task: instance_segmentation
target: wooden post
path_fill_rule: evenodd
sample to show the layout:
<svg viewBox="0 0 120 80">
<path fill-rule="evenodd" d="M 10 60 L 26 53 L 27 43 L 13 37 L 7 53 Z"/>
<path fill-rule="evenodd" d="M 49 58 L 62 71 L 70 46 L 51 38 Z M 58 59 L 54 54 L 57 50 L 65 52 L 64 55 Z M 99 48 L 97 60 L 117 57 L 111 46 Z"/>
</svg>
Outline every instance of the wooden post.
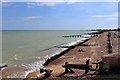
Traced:
<svg viewBox="0 0 120 80">
<path fill-rule="evenodd" d="M 111 33 L 109 31 L 107 37 L 107 43 L 108 53 L 109 55 L 112 51 L 112 47 L 110 37 L 111 37 Z"/>
<path fill-rule="evenodd" d="M 68 73 L 68 68 L 66 66 L 65 69 L 65 73 Z M 67 62 L 65 62 L 65 66 L 69 63 Z"/>
</svg>

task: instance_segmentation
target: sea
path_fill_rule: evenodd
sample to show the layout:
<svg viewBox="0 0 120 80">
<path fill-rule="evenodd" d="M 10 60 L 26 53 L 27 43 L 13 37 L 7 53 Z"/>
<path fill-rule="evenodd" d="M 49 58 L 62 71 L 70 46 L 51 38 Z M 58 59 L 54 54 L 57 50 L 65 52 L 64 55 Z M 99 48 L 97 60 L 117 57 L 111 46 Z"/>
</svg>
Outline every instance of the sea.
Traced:
<svg viewBox="0 0 120 80">
<path fill-rule="evenodd" d="M 50 57 L 60 53 L 61 52 L 67 49 L 68 48 L 61 48 L 58 46 L 68 45 L 66 46 L 71 46 L 77 43 L 81 42 L 86 39 L 88 39 L 84 37 L 90 37 L 90 35 L 85 34 L 87 33 L 91 33 L 96 31 L 80 30 L 2 30 L 4 31 L 0 31 L 0 37 L 2 38 L 0 42 L 2 49 L 2 55 L 0 55 L 2 61 L 1 65 L 7 64 L 9 68 L 10 67 L 14 67 L 18 66 L 21 67 L 25 67 L 26 69 L 26 74 L 25 72 L 17 74 L 18 75 L 7 76 L 13 78 L 25 77 L 28 73 L 29 72 L 35 71 L 40 69 L 41 68 L 45 66 L 41 65 Z M 73 35 L 82 35 L 82 37 L 62 37 L 64 36 L 68 35 L 66 36 Z"/>
</svg>

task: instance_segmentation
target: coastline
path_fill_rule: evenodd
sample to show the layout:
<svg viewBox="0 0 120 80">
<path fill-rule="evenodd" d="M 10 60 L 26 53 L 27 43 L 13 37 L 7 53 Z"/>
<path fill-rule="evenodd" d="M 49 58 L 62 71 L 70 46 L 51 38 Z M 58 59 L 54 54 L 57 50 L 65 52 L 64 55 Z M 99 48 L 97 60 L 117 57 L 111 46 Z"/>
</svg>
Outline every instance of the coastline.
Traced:
<svg viewBox="0 0 120 80">
<path fill-rule="evenodd" d="M 44 66 L 46 66 L 50 63 L 56 59 L 60 57 L 71 50 L 72 49 L 76 47 L 78 45 L 80 45 L 84 43 L 90 39 L 85 39 L 84 41 L 80 42 L 77 44 L 70 46 L 68 46 L 70 47 L 65 50 L 61 52 L 60 53 L 53 56 L 47 59 L 43 65 Z"/>
<path fill-rule="evenodd" d="M 51 69 L 54 71 L 50 74 L 52 75 L 48 78 L 44 80 L 48 80 L 50 79 L 55 80 L 59 80 L 63 79 L 61 80 L 71 79 L 69 80 L 75 79 L 80 80 L 78 79 L 83 79 L 83 78 L 87 80 L 101 79 L 105 79 L 109 80 L 107 79 L 113 80 L 115 77 L 115 79 L 119 79 L 119 75 L 110 75 L 106 76 L 106 75 L 101 76 L 97 76 L 93 75 L 94 76 L 89 75 L 84 77 L 82 77 L 82 75 L 84 72 L 84 70 L 82 70 L 72 69 L 76 72 L 72 74 L 66 74 L 62 76 L 60 76 L 63 72 L 64 74 L 64 68 L 61 67 L 63 66 L 66 61 L 72 64 L 85 64 L 86 58 L 87 60 L 90 56 L 90 63 L 94 62 L 99 59 L 100 61 L 102 56 L 108 54 L 107 51 L 106 47 L 107 35 L 108 32 L 106 31 L 102 33 L 94 36 L 89 38 L 91 39 L 87 41 L 86 41 L 79 45 L 77 45 L 73 48 L 72 48 L 67 52 L 65 54 L 61 55 L 55 59 L 54 57 L 47 61 L 49 62 L 46 62 L 45 67 L 46 68 Z M 112 53 L 114 54 L 118 53 L 118 38 L 116 38 L 112 37 L 112 41 L 113 51 Z M 35 78 L 38 73 L 39 75 L 39 71 L 35 71 L 37 72 L 30 73 L 27 77 L 27 80 L 32 79 L 30 78 Z M 82 48 L 85 51 L 83 52 L 79 52 L 78 50 Z M 89 74 L 93 74 L 94 72 L 95 71 L 91 72 L 93 71 L 89 72 Z M 93 64 L 92 66 L 95 68 L 95 67 Z M 112 36 L 114 35 L 113 33 Z"/>
<path fill-rule="evenodd" d="M 44 66 L 46 66 L 53 61 L 58 58 L 70 51 L 72 49 L 76 47 L 76 46 L 80 46 L 81 45 L 89 40 L 90 40 L 90 38 L 96 35 L 101 34 L 105 31 L 95 31 L 97 32 L 87 33 L 89 36 L 90 37 L 84 37 L 87 38 L 81 41 L 77 41 L 76 44 L 71 45 L 67 46 L 62 46 L 62 48 L 68 48 L 64 50 L 58 54 L 55 54 L 55 55 L 48 58 L 43 65 Z M 74 35 L 73 34 L 73 36 L 74 36 Z M 59 47 L 59 46 L 58 45 L 58 47 Z M 61 47 L 60 46 L 60 48 L 61 48 Z"/>
<path fill-rule="evenodd" d="M 93 56 L 91 57 L 90 58 L 91 62 L 97 60 L 97 59 L 101 59 L 101 56 L 107 54 L 106 45 L 106 39 L 107 41 L 106 37 L 107 33 L 106 31 L 104 32 L 103 32 L 97 35 L 95 34 L 89 38 L 84 40 L 83 41 L 71 46 L 58 54 L 52 55 L 54 56 L 49 57 L 43 65 L 44 65 L 44 69 L 45 68 L 53 69 L 53 71 L 50 77 L 49 79 L 48 77 L 48 80 L 52 78 L 59 79 L 61 79 L 61 77 L 55 77 L 58 76 L 62 73 L 64 72 L 64 68 L 60 67 L 65 63 L 63 62 L 67 61 L 71 63 L 85 63 L 85 60 L 88 59 L 89 56 Z M 26 78 L 28 80 L 31 78 L 36 78 L 37 74 L 39 74 L 39 70 L 37 71 L 27 73 Z M 82 77 L 80 77 L 84 71 L 79 71 L 75 70 L 76 73 L 74 74 L 67 74 L 64 76 L 73 76 L 73 80 L 76 76 L 79 76 L 80 79 Z M 116 39 L 115 41 L 112 37 L 113 41 L 114 46 L 113 44 L 114 48 L 118 43 L 116 43 Z M 78 48 L 79 50 L 80 48 L 84 48 L 82 49 L 86 51 L 84 52 L 78 52 Z M 117 50 L 116 48 L 113 52 L 114 53 L 116 53 L 116 49 Z M 100 44 L 101 41 L 104 42 Z M 100 43 L 99 40 L 101 40 Z M 95 51 L 98 50 L 100 51 Z M 56 71 L 57 69 L 57 73 Z M 99 54 L 96 54 L 97 53 Z"/>
<path fill-rule="evenodd" d="M 55 58 L 56 56 L 56 59 L 64 54 L 69 51 L 71 51 L 69 50 L 77 46 L 75 45 L 78 45 L 79 42 L 79 44 L 84 43 L 84 41 L 88 40 L 88 38 L 84 38 L 86 39 L 81 40 L 83 39 L 79 40 L 78 40 L 68 43 L 66 43 L 61 45 L 53 46 L 55 47 L 59 49 L 61 49 L 61 51 L 57 53 L 55 53 L 50 56 L 49 55 L 47 60 L 48 61 L 45 61 L 43 65 L 48 63 L 48 62 L 52 62 L 50 61 L 51 60 L 53 59 L 54 60 L 53 58 Z M 3 76 L 1 77 L 6 78 L 7 77 L 8 78 L 12 78 L 12 76 L 14 76 L 15 78 L 20 76 L 16 75 L 19 74 L 20 74 L 20 72 L 24 73 L 26 74 L 22 76 L 26 77 L 24 76 L 30 73 L 35 72 L 33 71 L 27 71 L 28 69 L 27 70 L 25 66 L 19 67 L 21 66 L 15 66 L 11 67 L 7 66 L 9 67 L 2 70 L 0 71 L 2 72 L 1 75 L 3 72 Z M 67 46 L 67 48 L 58 48 L 60 46 Z M 18 73 L 14 75 L 11 75 L 12 73 L 16 73 L 13 71 L 16 70 L 17 72 Z M 8 71 L 9 71 L 9 73 L 5 73 Z M 52 58 L 52 59 L 51 59 L 51 56 Z M 50 60 L 49 60 L 48 59 L 50 59 Z M 25 72 L 22 72 L 23 71 Z M 15 77 L 15 76 L 16 76 L 17 77 Z M 13 70 L 13 69 L 14 69 L 14 70 Z"/>
<path fill-rule="evenodd" d="M 61 57 L 65 55 L 70 51 L 75 48 L 75 47 L 80 46 L 90 40 L 90 39 L 95 37 L 95 35 L 102 34 L 103 32 L 104 31 L 100 32 L 102 31 L 98 31 L 96 32 L 95 32 L 91 34 L 88 35 L 92 36 L 88 38 L 88 37 L 84 40 L 80 42 L 79 42 L 76 44 L 69 46 L 67 46 L 68 48 L 67 49 L 63 51 L 58 54 L 55 55 L 48 58 L 43 65 L 44 65 L 44 68 L 48 68 L 47 65 L 48 67 L 50 63 L 51 65 L 52 61 L 54 64 L 54 61 Z M 32 76 L 33 78 L 37 75 L 35 74 L 39 74 L 39 71 L 34 71 L 36 72 L 33 72 L 27 75 L 26 77 L 28 78 Z M 56 64 L 57 66 L 57 63 Z M 66 47 L 66 46 L 65 46 L 65 47 Z"/>
</svg>

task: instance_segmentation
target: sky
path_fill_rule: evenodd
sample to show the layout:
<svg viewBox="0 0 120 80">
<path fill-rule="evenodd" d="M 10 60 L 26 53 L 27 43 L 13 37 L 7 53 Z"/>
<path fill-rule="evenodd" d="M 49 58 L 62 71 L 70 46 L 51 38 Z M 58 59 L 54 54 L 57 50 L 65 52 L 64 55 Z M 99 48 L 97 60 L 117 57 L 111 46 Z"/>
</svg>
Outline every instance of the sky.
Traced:
<svg viewBox="0 0 120 80">
<path fill-rule="evenodd" d="M 117 28 L 118 26 L 118 2 L 76 2 L 72 3 L 68 2 L 3 2 L 2 5 L 2 30 L 78 30 L 102 28 Z"/>
</svg>

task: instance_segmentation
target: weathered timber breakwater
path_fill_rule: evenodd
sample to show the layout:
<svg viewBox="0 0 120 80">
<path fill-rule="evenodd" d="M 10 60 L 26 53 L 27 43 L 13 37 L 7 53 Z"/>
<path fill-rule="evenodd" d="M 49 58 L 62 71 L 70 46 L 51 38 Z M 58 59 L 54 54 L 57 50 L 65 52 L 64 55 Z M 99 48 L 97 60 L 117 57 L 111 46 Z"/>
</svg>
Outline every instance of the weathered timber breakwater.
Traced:
<svg viewBox="0 0 120 80">
<path fill-rule="evenodd" d="M 13 44 L 13 47 L 10 48 L 11 51 L 13 49 L 13 53 L 14 53 L 14 50 L 15 50 L 15 55 L 14 54 L 12 54 L 12 52 L 8 54 L 12 54 L 13 55 L 13 58 L 12 57 L 10 58 L 11 60 L 9 60 L 9 58 L 7 58 L 7 59 L 9 62 L 4 63 L 8 65 L 8 67 L 4 69 L 4 70 L 2 69 L 2 72 L 3 72 L 3 77 L 20 78 L 21 76 L 22 78 L 25 77 L 28 73 L 31 73 L 42 68 L 46 66 L 43 66 L 43 65 L 46 61 L 48 61 L 48 59 L 51 59 L 51 56 L 53 58 L 56 55 L 60 56 L 60 55 L 62 56 L 61 53 L 63 54 L 64 52 L 67 52 L 67 51 L 69 52 L 69 50 L 75 47 L 75 45 L 80 43 L 86 39 L 88 39 L 91 35 L 84 35 L 84 33 L 89 32 L 90 33 L 94 31 L 19 31 L 19 34 L 16 35 L 16 36 L 11 36 L 16 33 L 17 31 L 4 31 L 4 34 L 6 34 L 12 37 L 8 37 L 8 39 L 4 38 L 5 39 L 4 41 L 6 41 L 5 43 L 10 42 L 12 46 L 12 42 L 14 42 Z M 74 35 L 74 34 L 80 34 L 80 35 L 87 36 L 87 38 L 84 38 L 85 37 L 63 38 L 62 35 Z M 30 37 L 30 39 L 29 40 L 27 40 L 29 37 L 27 34 L 30 34 L 30 35 L 36 35 L 36 37 Z M 50 34 L 52 35 L 49 41 L 46 37 L 48 35 L 48 39 Z M 7 47 L 9 47 L 9 45 L 7 44 L 8 46 L 5 46 L 7 50 L 4 50 L 4 53 L 5 51 L 9 51 L 9 49 L 7 49 Z M 20 40 L 20 38 L 22 38 L 25 37 L 25 39 L 21 41 L 19 41 Z M 27 41 L 28 45 L 26 46 L 26 44 L 23 44 L 23 43 L 26 43 Z M 14 44 L 16 44 L 15 42 L 17 42 L 17 45 L 14 46 Z M 14 33 L 9 35 L 9 33 Z M 34 43 L 31 43 L 32 40 Z M 9 38 L 13 38 L 9 40 Z M 44 43 L 40 41 L 44 41 Z M 6 35 L 3 36 L 7 37 Z M 52 34 L 55 33 L 55 35 Z M 29 51 L 29 53 L 26 52 Z M 24 54 L 24 56 L 21 55 Z M 15 64 L 15 67 L 14 67 L 14 64 Z M 24 34 L 22 34 L 24 32 Z M 15 37 L 14 39 L 13 37 Z M 33 56 L 31 56 L 32 54 Z M 8 72 L 8 70 L 10 71 Z M 19 51 L 20 48 L 20 51 Z M 54 59 L 53 60 L 54 61 Z"/>
<path fill-rule="evenodd" d="M 88 39 L 84 40 L 84 41 L 72 46 L 69 46 L 69 48 L 65 50 L 60 53 L 53 56 L 47 59 L 45 63 L 42 65 L 45 66 L 49 64 L 49 63 L 60 57 L 71 50 L 72 49 L 76 47 L 77 45 L 81 45 L 85 42 L 89 40 L 90 39 Z"/>
<path fill-rule="evenodd" d="M 50 78 L 47 79 L 47 80 L 55 78 L 53 79 L 58 80 L 56 79 L 61 80 L 65 80 L 70 78 L 70 80 L 74 80 L 72 79 L 79 80 L 84 78 L 81 77 L 85 77 L 84 79 L 87 80 L 96 80 L 94 79 L 101 80 L 101 79 L 108 80 L 112 80 L 114 79 L 119 80 L 119 78 L 118 74 L 109 73 L 108 75 L 96 75 L 95 76 L 94 71 L 90 71 L 87 75 L 82 76 L 84 72 L 83 70 L 73 69 L 72 70 L 76 73 L 70 73 L 70 74 L 68 73 L 64 74 L 65 70 L 61 66 L 65 64 L 66 60 L 69 64 L 85 64 L 86 59 L 90 59 L 90 63 L 94 69 L 95 67 L 96 69 L 95 65 L 91 64 L 92 63 L 98 61 L 96 60 L 101 60 L 101 58 L 103 55 L 107 55 L 108 54 L 107 49 L 107 37 L 108 33 L 107 31 L 103 31 L 103 33 L 90 37 L 90 40 L 89 40 L 85 42 L 80 45 L 73 48 L 65 54 L 57 59 L 56 59 L 44 67 L 53 69 L 53 73 L 51 74 Z M 111 54 L 116 54 L 118 53 L 118 49 L 117 45 L 118 38 L 114 38 L 114 33 L 111 32 L 113 31 L 110 31 L 111 35 L 111 40 L 113 48 L 113 50 Z M 115 62 L 110 61 L 111 64 L 116 64 Z M 79 51 L 79 49 L 81 49 L 84 51 Z M 112 58 L 113 61 L 114 61 L 113 59 L 115 58 Z M 90 74 L 92 75 L 89 75 Z"/>
<path fill-rule="evenodd" d="M 43 64 L 44 66 L 44 68 L 51 69 L 53 70 L 51 71 L 53 71 L 49 77 L 50 78 L 44 79 L 47 80 L 51 79 L 58 80 L 56 79 L 61 80 L 65 80 L 69 78 L 71 78 L 71 80 L 76 79 L 74 80 L 84 79 L 81 77 L 85 77 L 86 80 L 96 80 L 94 79 L 96 78 L 100 79 L 98 80 L 109 78 L 111 80 L 112 80 L 112 77 L 116 78 L 116 80 L 119 80 L 119 78 L 116 74 L 115 76 L 113 75 L 96 75 L 95 76 L 94 71 L 89 71 L 89 73 L 85 75 L 82 74 L 85 73 L 84 70 L 72 69 L 75 73 L 71 73 L 71 74 L 68 73 L 64 74 L 65 70 L 62 66 L 63 64 L 64 66 L 65 62 L 68 62 L 70 64 L 76 64 L 74 65 L 79 64 L 84 65 L 86 60 L 90 59 L 90 65 L 92 65 L 92 70 L 97 68 L 96 67 L 94 64 L 91 63 L 94 63 L 99 60 L 101 60 L 101 57 L 104 55 L 108 54 L 107 49 L 107 38 L 108 32 L 104 31 L 106 32 L 103 31 L 103 33 L 97 34 L 94 35 L 96 36 L 91 36 L 89 39 L 72 46 L 71 44 L 70 48 L 68 45 L 68 49 L 67 49 L 60 53 L 53 56 L 46 60 L 47 61 Z M 118 38 L 114 38 L 114 33 L 111 32 L 111 40 L 113 48 L 112 54 L 116 54 L 118 49 L 117 48 L 117 44 Z M 39 71 L 32 73 L 26 78 L 29 78 L 35 75 L 39 74 Z M 116 63 L 111 63 L 114 64 Z M 92 75 L 89 75 L 90 74 Z M 93 79 L 92 78 L 93 76 Z"/>
<path fill-rule="evenodd" d="M 69 48 L 65 50 L 60 53 L 53 56 L 47 59 L 43 65 L 44 66 L 48 65 L 49 63 L 60 57 L 71 50 L 72 49 L 79 45 L 81 45 L 91 39 L 90 38 L 86 39 L 83 41 L 71 46 L 64 46 L 59 48 Z M 101 34 L 105 31 L 97 31 L 95 32 L 88 35 L 96 35 Z"/>
</svg>

